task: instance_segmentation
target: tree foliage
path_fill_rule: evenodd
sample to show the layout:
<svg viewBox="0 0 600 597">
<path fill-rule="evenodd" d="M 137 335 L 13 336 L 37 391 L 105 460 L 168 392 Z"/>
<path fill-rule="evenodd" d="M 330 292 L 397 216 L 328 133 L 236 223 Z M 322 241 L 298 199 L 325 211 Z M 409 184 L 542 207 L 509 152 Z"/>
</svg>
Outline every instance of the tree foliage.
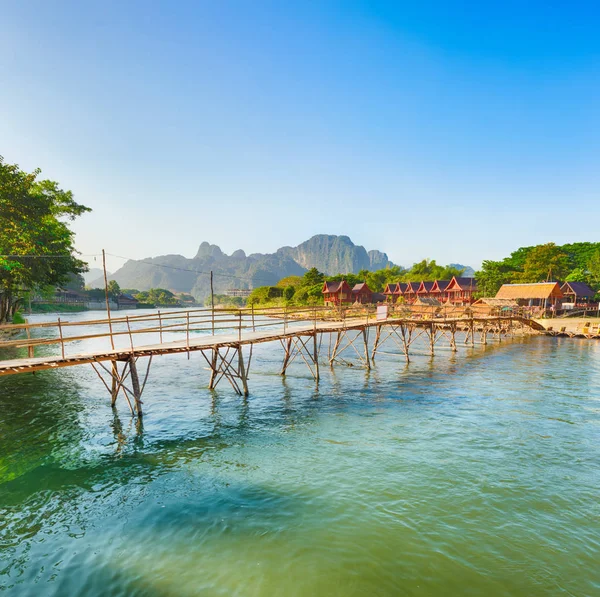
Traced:
<svg viewBox="0 0 600 597">
<path fill-rule="evenodd" d="M 12 318 L 23 296 L 27 292 L 43 286 L 65 284 L 71 275 L 87 271 L 87 265 L 77 257 L 73 244 L 74 234 L 68 223 L 91 209 L 76 203 L 71 192 L 62 190 L 56 182 L 38 179 L 40 170 L 29 173 L 24 172 L 16 165 L 6 163 L 0 156 L 0 258 L 0 323 Z"/>
</svg>

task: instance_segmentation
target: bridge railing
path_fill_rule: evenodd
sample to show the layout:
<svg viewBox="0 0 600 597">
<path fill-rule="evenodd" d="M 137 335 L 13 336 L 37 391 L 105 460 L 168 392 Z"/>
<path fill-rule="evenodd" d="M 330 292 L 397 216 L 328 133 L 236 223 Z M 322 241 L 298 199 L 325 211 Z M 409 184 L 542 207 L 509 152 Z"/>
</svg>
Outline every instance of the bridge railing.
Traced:
<svg viewBox="0 0 600 597">
<path fill-rule="evenodd" d="M 334 322 L 343 329 L 347 327 L 375 323 L 378 319 L 376 305 L 356 305 L 340 307 L 318 305 L 314 306 L 288 306 L 261 308 L 252 306 L 243 308 L 205 308 L 186 310 L 161 311 L 87 320 L 66 321 L 59 318 L 55 321 L 0 326 L 0 335 L 7 339 L 0 341 L 0 359 L 22 358 L 9 349 L 26 349 L 29 358 L 51 354 L 45 348 L 58 347 L 63 358 L 76 354 L 81 354 L 82 350 L 106 351 L 133 352 L 139 347 L 184 340 L 187 347 L 199 336 L 232 336 L 232 341 L 250 339 L 252 333 L 272 330 L 274 335 L 290 333 L 296 326 L 310 324 L 315 331 L 321 322 Z M 438 323 L 468 321 L 480 317 L 471 307 L 448 306 L 441 307 L 422 305 L 390 305 L 386 313 L 385 320 L 434 321 Z"/>
<path fill-rule="evenodd" d="M 131 350 L 151 342 L 159 344 L 180 339 L 183 334 L 188 344 L 197 335 L 235 335 L 241 340 L 245 334 L 268 329 L 287 329 L 299 323 L 323 321 L 331 317 L 331 309 L 321 306 L 306 307 L 238 308 L 206 308 L 186 310 L 157 311 L 153 313 L 136 314 L 88 320 L 65 321 L 60 318 L 49 322 L 0 325 L 0 333 L 5 339 L 0 341 L 1 358 L 7 358 L 5 349 L 27 349 L 28 357 L 36 356 L 36 348 L 59 345 L 62 357 L 81 352 L 81 342 L 88 341 L 99 343 L 94 349 L 119 350 Z"/>
</svg>

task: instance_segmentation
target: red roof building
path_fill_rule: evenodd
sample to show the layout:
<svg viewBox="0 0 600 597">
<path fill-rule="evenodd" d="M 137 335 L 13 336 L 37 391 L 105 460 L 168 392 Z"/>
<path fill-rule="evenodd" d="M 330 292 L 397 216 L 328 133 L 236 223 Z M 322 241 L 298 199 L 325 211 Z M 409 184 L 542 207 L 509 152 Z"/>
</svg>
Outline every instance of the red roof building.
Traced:
<svg viewBox="0 0 600 597">
<path fill-rule="evenodd" d="M 430 292 L 430 296 L 437 299 L 441 302 L 445 302 L 447 298 L 446 292 L 446 288 L 447 288 L 451 281 L 449 280 L 436 280 Z"/>
<path fill-rule="evenodd" d="M 413 282 L 409 282 L 406 284 L 406 288 L 403 293 L 407 302 L 412 303 L 416 298 L 418 290 L 420 286 L 420 283 Z"/>
<path fill-rule="evenodd" d="M 343 280 L 339 282 L 324 282 L 323 291 L 322 289 L 325 304 L 340 306 L 344 304 L 352 304 L 353 294 L 352 290 L 346 281 Z"/>
<path fill-rule="evenodd" d="M 434 286 L 434 281 L 422 281 L 419 286 L 417 293 L 418 297 L 430 297 L 432 287 Z"/>
<path fill-rule="evenodd" d="M 474 295 L 477 291 L 477 284 L 475 278 L 458 277 L 454 276 L 445 290 L 445 294 L 447 295 L 447 302 L 457 305 L 467 305 L 474 302 Z"/>
<path fill-rule="evenodd" d="M 372 301 L 373 292 L 371 290 L 368 286 L 366 282 L 362 283 L 356 284 L 352 290 L 353 302 L 361 304 L 370 304 Z"/>
</svg>

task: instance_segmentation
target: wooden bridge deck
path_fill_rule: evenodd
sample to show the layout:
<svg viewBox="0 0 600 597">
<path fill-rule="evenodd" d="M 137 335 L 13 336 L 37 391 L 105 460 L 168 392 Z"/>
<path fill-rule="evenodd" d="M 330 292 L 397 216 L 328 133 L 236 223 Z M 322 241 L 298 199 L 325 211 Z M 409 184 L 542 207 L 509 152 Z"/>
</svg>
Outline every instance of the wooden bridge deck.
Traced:
<svg viewBox="0 0 600 597">
<path fill-rule="evenodd" d="M 223 333 L 192 337 L 188 339 L 141 345 L 127 348 L 100 350 L 93 352 L 7 360 L 0 360 L 0 376 L 25 373 L 106 361 L 125 361 L 133 356 L 138 357 L 183 353 L 210 349 L 214 349 L 285 340 L 302 336 L 356 330 L 393 325 L 411 325 L 417 327 L 429 327 L 433 324 L 437 326 L 491 324 L 497 322 L 518 321 L 532 327 L 537 327 L 533 322 L 511 317 L 477 317 L 466 320 L 462 318 L 447 318 L 438 320 L 420 319 L 387 319 L 379 322 L 373 318 L 356 318 L 340 321 L 314 321 L 310 323 L 291 322 L 282 330 L 239 331 L 232 333 Z"/>
<path fill-rule="evenodd" d="M 305 363 L 317 383 L 319 382 L 320 344 L 316 341 L 319 335 L 332 333 L 327 358 L 329 364 L 349 364 L 348 353 L 369 370 L 384 342 L 393 341 L 409 362 L 411 345 L 422 336 L 431 357 L 442 342 L 452 351 L 458 351 L 457 335 L 464 336 L 464 345 L 474 346 L 476 342 L 487 344 L 489 336 L 501 340 L 502 335 L 512 334 L 515 326 L 544 329 L 531 319 L 515 316 L 480 316 L 454 309 L 447 311 L 396 311 L 381 313 L 368 308 L 347 312 L 315 307 L 307 309 L 282 309 L 255 314 L 254 310 L 244 309 L 224 310 L 206 309 L 137 315 L 89 321 L 61 321 L 0 327 L 11 332 L 26 332 L 27 337 L 0 341 L 0 349 L 27 349 L 28 357 L 0 361 L 0 377 L 91 364 L 111 396 L 113 408 L 119 395 L 123 394 L 133 414 L 142 415 L 142 396 L 154 355 L 200 352 L 209 366 L 211 373 L 209 388 L 214 389 L 223 378 L 227 379 L 237 394 L 248 396 L 248 372 L 252 358 L 252 345 L 280 341 L 284 350 L 282 376 L 295 358 Z M 105 345 L 90 352 L 78 352 L 72 348 L 87 340 Z M 35 356 L 34 350 L 50 346 L 59 347 L 59 355 Z M 148 357 L 146 373 L 142 384 L 137 371 L 140 357 Z M 250 349 L 247 361 L 242 348 L 249 345 Z M 153 342 L 139 340 L 148 334 L 152 335 Z M 370 341 L 368 331 L 374 327 L 374 341 Z M 182 335 L 182 339 L 172 339 L 173 332 Z M 74 329 L 76 335 L 64 335 Z M 77 335 L 78 326 L 85 329 Z"/>
</svg>

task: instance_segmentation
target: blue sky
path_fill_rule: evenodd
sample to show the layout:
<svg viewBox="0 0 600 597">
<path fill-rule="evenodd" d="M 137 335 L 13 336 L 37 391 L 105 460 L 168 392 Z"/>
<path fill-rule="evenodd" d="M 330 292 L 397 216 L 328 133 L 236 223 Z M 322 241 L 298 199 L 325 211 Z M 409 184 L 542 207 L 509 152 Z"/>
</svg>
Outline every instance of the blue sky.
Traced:
<svg viewBox="0 0 600 597">
<path fill-rule="evenodd" d="M 484 258 L 500 258 L 522 245 L 598 239 L 600 172 L 600 5 L 592 2 L 267 2 L 262 0 L 198 2 L 22 2 L 2 5 L 0 25 L 0 154 L 27 169 L 41 167 L 45 176 L 59 181 L 94 211 L 76 224 L 78 248 L 85 254 L 107 252 L 137 258 L 175 252 L 192 257 L 203 239 L 220 245 L 227 253 L 241 247 L 249 252 L 270 252 L 285 244 L 294 245 L 317 233 L 347 234 L 358 244 L 386 251 L 392 260 L 406 266 L 425 257 L 477 266 Z M 111 258 L 112 271 L 123 263 Z"/>
</svg>

